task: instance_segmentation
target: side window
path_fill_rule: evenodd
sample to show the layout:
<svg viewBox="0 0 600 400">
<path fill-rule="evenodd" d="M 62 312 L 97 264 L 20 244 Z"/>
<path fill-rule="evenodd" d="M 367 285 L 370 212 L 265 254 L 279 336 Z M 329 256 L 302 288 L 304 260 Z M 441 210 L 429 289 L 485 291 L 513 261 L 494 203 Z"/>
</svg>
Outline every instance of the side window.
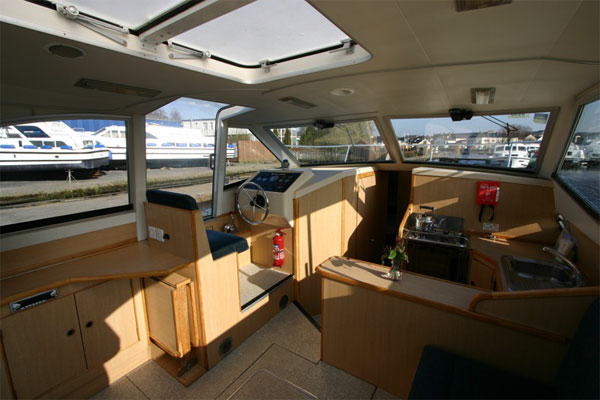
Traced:
<svg viewBox="0 0 600 400">
<path fill-rule="evenodd" d="M 196 199 L 205 218 L 212 216 L 213 171 L 209 166 L 209 161 L 214 153 L 215 131 L 210 129 L 210 121 L 214 121 L 218 110 L 226 105 L 217 103 L 188 98 L 180 98 L 146 115 L 146 149 L 147 189 L 157 188 L 190 195 Z"/>
<path fill-rule="evenodd" d="M 131 209 L 126 165 L 127 151 L 125 142 L 118 154 L 102 146 L 89 146 L 100 139 L 95 133 L 101 126 L 116 124 L 126 127 L 126 120 L 64 120 L 29 122 L 25 124 L 7 126 L 9 132 L 22 132 L 23 136 L 18 138 L 0 137 L 0 225 L 1 234 L 39 227 Z M 50 138 L 44 141 L 34 138 Z"/>
<path fill-rule="evenodd" d="M 600 216 L 600 100 L 596 100 L 581 107 L 575 126 L 569 140 L 562 160 L 555 174 L 557 180 L 565 186 L 567 190 L 582 202 L 585 207 L 597 216 Z"/>
</svg>

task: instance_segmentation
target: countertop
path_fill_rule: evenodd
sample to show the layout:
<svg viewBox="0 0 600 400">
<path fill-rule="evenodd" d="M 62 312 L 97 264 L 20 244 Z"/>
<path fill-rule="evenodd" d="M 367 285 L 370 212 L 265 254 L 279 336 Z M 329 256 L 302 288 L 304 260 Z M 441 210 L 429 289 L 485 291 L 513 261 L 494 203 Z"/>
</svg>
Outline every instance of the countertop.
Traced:
<svg viewBox="0 0 600 400">
<path fill-rule="evenodd" d="M 471 243 L 471 249 L 488 260 L 493 263 L 499 264 L 502 256 L 509 255 L 547 261 L 551 262 L 555 260 L 552 255 L 542 250 L 543 247 L 548 245 L 538 243 L 526 242 L 515 240 L 508 240 L 499 238 L 491 239 L 472 235 L 470 239 Z"/>
<path fill-rule="evenodd" d="M 385 292 L 394 296 L 406 298 L 423 303 L 466 311 L 468 311 L 471 299 L 478 294 L 488 293 L 488 291 L 473 287 L 430 277 L 406 271 L 403 271 L 403 280 L 395 282 L 383 277 L 384 273 L 388 272 L 389 268 L 379 265 L 344 257 L 331 257 L 318 267 L 318 271 L 323 277 L 341 281 L 347 283 L 370 288 L 380 292 Z"/>
<path fill-rule="evenodd" d="M 0 306 L 5 304 L 44 291 L 76 282 L 95 281 L 109 279 L 121 279 L 141 277 L 166 275 L 188 265 L 191 261 L 152 247 L 145 240 L 113 249 L 68 261 L 43 267 L 33 271 L 0 279 Z"/>
</svg>

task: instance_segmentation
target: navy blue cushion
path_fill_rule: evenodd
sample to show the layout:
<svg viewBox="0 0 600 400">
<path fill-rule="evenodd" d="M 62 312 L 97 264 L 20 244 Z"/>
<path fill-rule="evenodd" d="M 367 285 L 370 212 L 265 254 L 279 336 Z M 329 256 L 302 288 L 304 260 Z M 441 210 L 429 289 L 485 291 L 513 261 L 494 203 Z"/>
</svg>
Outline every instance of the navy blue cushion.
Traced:
<svg viewBox="0 0 600 400">
<path fill-rule="evenodd" d="M 575 335 L 570 343 L 569 348 L 559 370 L 556 381 L 556 391 L 559 398 L 585 398 L 596 399 L 600 398 L 600 370 L 599 366 L 600 362 L 600 299 L 596 299 L 588 308 L 581 321 Z"/>
<path fill-rule="evenodd" d="M 249 249 L 248 243 L 245 238 L 231 234 L 212 230 L 206 230 L 207 237 L 213 258 L 215 260 L 234 252 L 242 252 Z"/>
<path fill-rule="evenodd" d="M 467 359 L 432 346 L 425 346 L 419 364 L 408 398 L 416 399 L 447 398 L 479 399 L 502 398 L 546 398 L 553 397 L 553 388 L 476 361 Z"/>
<path fill-rule="evenodd" d="M 147 190 L 146 195 L 148 202 L 172 207 L 181 209 L 194 211 L 199 209 L 197 203 L 194 198 L 188 195 L 177 193 L 153 189 L 154 190 Z"/>
</svg>

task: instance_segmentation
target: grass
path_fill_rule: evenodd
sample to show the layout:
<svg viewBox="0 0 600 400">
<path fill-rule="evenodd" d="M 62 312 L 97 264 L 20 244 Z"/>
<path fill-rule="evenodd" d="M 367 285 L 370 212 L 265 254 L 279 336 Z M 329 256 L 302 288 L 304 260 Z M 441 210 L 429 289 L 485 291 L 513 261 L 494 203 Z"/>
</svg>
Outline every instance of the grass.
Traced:
<svg viewBox="0 0 600 400">
<path fill-rule="evenodd" d="M 127 181 L 121 181 L 105 184 L 101 184 L 91 187 L 56 191 L 45 193 L 36 193 L 13 196 L 0 196 L 0 207 L 7 206 L 22 205 L 37 202 L 46 202 L 111 195 L 127 192 Z M 179 177 L 172 179 L 149 179 L 146 186 L 154 188 L 180 186 L 196 184 L 208 183 L 212 181 L 213 172 Z M 230 171 L 226 172 L 226 176 L 233 176 L 242 175 L 255 172 L 256 168 L 242 168 L 235 171 Z"/>
</svg>

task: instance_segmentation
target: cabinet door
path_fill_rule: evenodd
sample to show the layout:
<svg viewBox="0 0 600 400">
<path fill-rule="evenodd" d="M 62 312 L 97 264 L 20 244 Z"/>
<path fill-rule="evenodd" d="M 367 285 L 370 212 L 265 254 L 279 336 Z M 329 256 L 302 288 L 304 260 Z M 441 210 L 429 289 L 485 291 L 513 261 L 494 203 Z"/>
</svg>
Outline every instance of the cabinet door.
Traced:
<svg viewBox="0 0 600 400">
<path fill-rule="evenodd" d="M 99 285 L 75 294 L 82 336 L 88 368 L 92 368 L 102 364 L 114 356 L 121 350 L 134 344 L 140 340 L 138 335 L 132 289 L 130 280 L 122 279 L 108 281 Z"/>
<path fill-rule="evenodd" d="M 470 277 L 469 281 L 471 285 L 486 289 L 495 290 L 493 286 L 494 276 L 495 269 L 473 257 L 471 261 Z"/>
<path fill-rule="evenodd" d="M 77 315 L 73 296 L 66 296 L 15 314 L 2 320 L 2 329 L 3 339 L 7 360 L 17 397 L 22 398 L 30 398 L 39 396 L 54 386 L 74 376 L 86 368 Z"/>
</svg>

